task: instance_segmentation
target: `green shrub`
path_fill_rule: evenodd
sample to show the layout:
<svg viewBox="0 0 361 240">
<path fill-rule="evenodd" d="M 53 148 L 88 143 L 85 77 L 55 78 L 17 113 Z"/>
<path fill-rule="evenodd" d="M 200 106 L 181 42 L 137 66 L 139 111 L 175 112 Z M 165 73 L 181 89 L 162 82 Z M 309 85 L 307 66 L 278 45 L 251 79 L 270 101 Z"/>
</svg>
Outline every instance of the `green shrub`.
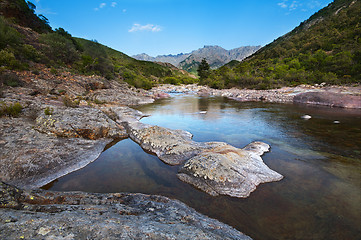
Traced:
<svg viewBox="0 0 361 240">
<path fill-rule="evenodd" d="M 40 35 L 40 41 L 46 45 L 45 47 L 44 45 L 44 50 L 48 58 L 58 62 L 59 63 L 63 63 L 68 64 L 72 63 L 78 59 L 79 57 L 76 51 L 75 47 L 71 41 L 65 37 L 59 34 L 55 33 L 49 33 L 45 34 Z"/>
<path fill-rule="evenodd" d="M 25 58 L 25 59 L 37 62 L 40 62 L 42 58 L 41 54 L 31 45 L 25 44 L 22 46 L 22 50 L 21 53 Z"/>
<path fill-rule="evenodd" d="M 21 34 L 17 32 L 14 28 L 10 27 L 6 22 L 6 21 L 3 16 L 0 16 L 0 49 L 3 49 L 9 46 L 15 46 L 21 43 L 22 39 L 22 38 Z"/>
<path fill-rule="evenodd" d="M 14 53 L 9 51 L 10 50 L 5 49 L 0 51 L 0 66 L 5 66 L 10 69 L 17 69 L 21 68 L 21 64 L 20 63 L 15 57 Z"/>
<path fill-rule="evenodd" d="M 165 79 L 164 77 L 163 83 L 168 84 L 176 85 L 180 85 L 181 84 L 181 80 L 177 78 L 173 77 L 166 77 Z"/>
<path fill-rule="evenodd" d="M 54 111 L 54 109 L 49 107 L 46 107 L 44 110 L 44 114 L 47 115 L 52 115 Z"/>
<path fill-rule="evenodd" d="M 13 87 L 18 87 L 22 85 L 22 83 L 19 78 L 15 73 L 0 73 L 0 83 L 1 83 L 6 86 Z"/>
<path fill-rule="evenodd" d="M 52 67 L 50 70 L 50 73 L 54 75 L 57 75 L 58 73 L 57 69 L 56 69 Z"/>
<path fill-rule="evenodd" d="M 8 105 L 6 103 L 2 102 L 0 102 L 0 117 L 5 116 L 14 117 L 18 117 L 20 114 L 23 108 L 21 104 L 20 103 L 16 103 Z"/>
</svg>

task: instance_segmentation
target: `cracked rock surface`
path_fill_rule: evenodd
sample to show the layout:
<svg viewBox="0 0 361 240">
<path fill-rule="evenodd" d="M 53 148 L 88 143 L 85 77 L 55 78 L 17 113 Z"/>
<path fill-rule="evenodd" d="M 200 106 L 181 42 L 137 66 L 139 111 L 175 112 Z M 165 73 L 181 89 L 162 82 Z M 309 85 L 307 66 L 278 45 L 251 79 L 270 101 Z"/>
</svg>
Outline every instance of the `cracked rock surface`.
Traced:
<svg viewBox="0 0 361 240">
<path fill-rule="evenodd" d="M 137 239 L 232 239 L 247 240 L 251 238 L 227 225 L 198 213 L 179 201 L 160 196 L 124 193 L 106 194 L 95 194 L 75 192 L 62 193 L 38 190 L 34 191 L 25 191 L 0 182 L 0 239 L 7 239 Z"/>
<path fill-rule="evenodd" d="M 40 187 L 66 174 L 83 167 L 98 158 L 106 145 L 112 139 L 107 139 L 89 140 L 81 138 L 63 138 L 41 133 L 34 129 L 32 124 L 16 118 L 10 119 L 2 118 L 0 122 L 0 127 L 2 130 L 0 133 L 0 146 L 1 150 L 0 159 L 0 177 L 3 181 L 27 188 L 33 188 Z"/>
<path fill-rule="evenodd" d="M 179 179 L 196 187 L 211 195 L 216 196 L 220 194 L 244 198 L 249 196 L 256 188 L 259 184 L 269 182 L 278 181 L 282 179 L 282 175 L 270 169 L 262 160 L 261 155 L 269 150 L 269 145 L 261 142 L 254 142 L 241 149 L 236 148 L 226 143 L 212 142 L 200 143 L 192 140 L 192 134 L 188 132 L 180 130 L 174 130 L 142 123 L 134 119 L 123 123 L 129 134 L 130 138 L 139 144 L 142 148 L 155 154 L 164 162 L 171 165 L 177 165 L 184 164 L 180 170 L 178 176 Z"/>
<path fill-rule="evenodd" d="M 249 196 L 256 188 L 261 183 L 271 182 L 281 180 L 283 176 L 267 167 L 262 160 L 261 155 L 269 150 L 269 145 L 261 142 L 253 142 L 241 150 L 225 143 L 217 143 L 215 147 L 204 151 L 187 161 L 183 167 L 179 170 L 178 178 L 206 192 L 211 195 L 216 196 L 220 194 L 244 198 Z"/>
</svg>

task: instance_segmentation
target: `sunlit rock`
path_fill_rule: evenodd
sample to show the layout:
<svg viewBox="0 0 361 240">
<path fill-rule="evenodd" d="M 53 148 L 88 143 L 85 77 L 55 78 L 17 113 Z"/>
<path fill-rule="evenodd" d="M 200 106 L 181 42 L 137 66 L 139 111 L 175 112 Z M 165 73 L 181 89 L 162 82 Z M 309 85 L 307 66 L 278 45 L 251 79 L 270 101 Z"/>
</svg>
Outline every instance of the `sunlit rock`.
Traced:
<svg viewBox="0 0 361 240">
<path fill-rule="evenodd" d="M 211 195 L 216 196 L 220 194 L 244 198 L 249 196 L 256 188 L 261 183 L 271 182 L 281 180 L 283 176 L 267 167 L 262 160 L 261 155 L 269 150 L 269 145 L 261 142 L 253 142 L 241 150 L 225 143 L 217 143 L 213 148 L 205 150 L 188 161 L 184 165 L 179 172 L 178 176 L 181 180 L 190 184 L 206 192 Z"/>
</svg>

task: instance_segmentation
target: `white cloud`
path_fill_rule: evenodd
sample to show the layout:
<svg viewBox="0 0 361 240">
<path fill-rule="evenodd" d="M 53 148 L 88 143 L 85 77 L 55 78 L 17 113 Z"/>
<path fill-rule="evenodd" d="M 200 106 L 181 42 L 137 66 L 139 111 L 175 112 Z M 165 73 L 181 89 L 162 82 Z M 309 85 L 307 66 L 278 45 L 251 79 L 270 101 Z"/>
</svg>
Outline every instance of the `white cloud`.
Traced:
<svg viewBox="0 0 361 240">
<path fill-rule="evenodd" d="M 118 2 L 112 2 L 111 5 L 111 7 L 116 7 L 117 3 Z"/>
<path fill-rule="evenodd" d="M 102 3 L 98 6 L 100 7 L 94 8 L 95 11 L 97 11 L 105 7 L 106 5 L 106 3 Z"/>
<path fill-rule="evenodd" d="M 283 2 L 276 4 L 282 8 L 287 8 L 287 6 L 286 2 Z"/>
<path fill-rule="evenodd" d="M 289 11 L 293 11 L 297 9 L 303 5 L 302 3 L 299 3 L 299 1 L 295 1 L 295 0 L 291 2 L 288 1 L 290 0 L 283 0 L 283 1 L 276 4 L 282 8 L 287 9 Z"/>
<path fill-rule="evenodd" d="M 152 24 L 143 25 L 135 23 L 131 28 L 131 29 L 128 30 L 128 32 L 132 32 L 145 31 L 158 32 L 162 30 L 161 27 L 156 25 Z"/>
<path fill-rule="evenodd" d="M 123 9 L 122 12 L 125 13 L 127 12 L 127 9 Z"/>
</svg>

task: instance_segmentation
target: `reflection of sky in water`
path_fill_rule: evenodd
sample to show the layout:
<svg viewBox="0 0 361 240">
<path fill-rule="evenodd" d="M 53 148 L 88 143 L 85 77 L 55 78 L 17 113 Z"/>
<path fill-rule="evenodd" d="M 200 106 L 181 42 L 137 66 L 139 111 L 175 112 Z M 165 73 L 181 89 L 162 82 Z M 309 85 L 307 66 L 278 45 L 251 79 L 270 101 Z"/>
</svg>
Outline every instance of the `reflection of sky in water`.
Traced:
<svg viewBox="0 0 361 240">
<path fill-rule="evenodd" d="M 195 141 L 223 141 L 238 147 L 243 147 L 252 141 L 259 140 L 271 144 L 271 151 L 262 157 L 268 166 L 285 176 L 281 182 L 262 184 L 246 199 L 239 199 L 222 196 L 212 197 L 177 179 L 178 166 L 171 167 L 162 162 L 156 156 L 145 153 L 139 146 L 129 139 L 121 141 L 101 154 L 98 160 L 81 169 L 55 181 L 46 187 L 55 190 L 76 190 L 94 192 L 138 192 L 163 195 L 181 200 L 198 211 L 233 226 L 256 239 L 361 239 L 360 217 L 361 207 L 361 166 L 360 162 L 361 142 L 361 111 L 353 111 L 280 104 L 254 103 L 242 103 L 220 98 L 201 98 L 193 96 L 179 95 L 175 98 L 157 101 L 153 104 L 141 106 L 138 109 L 152 116 L 142 119 L 143 122 L 170 128 L 186 130 L 192 133 Z M 313 118 L 307 121 L 299 118 L 305 114 L 310 114 Z M 333 120 L 339 120 L 341 124 L 333 124 Z"/>
</svg>

